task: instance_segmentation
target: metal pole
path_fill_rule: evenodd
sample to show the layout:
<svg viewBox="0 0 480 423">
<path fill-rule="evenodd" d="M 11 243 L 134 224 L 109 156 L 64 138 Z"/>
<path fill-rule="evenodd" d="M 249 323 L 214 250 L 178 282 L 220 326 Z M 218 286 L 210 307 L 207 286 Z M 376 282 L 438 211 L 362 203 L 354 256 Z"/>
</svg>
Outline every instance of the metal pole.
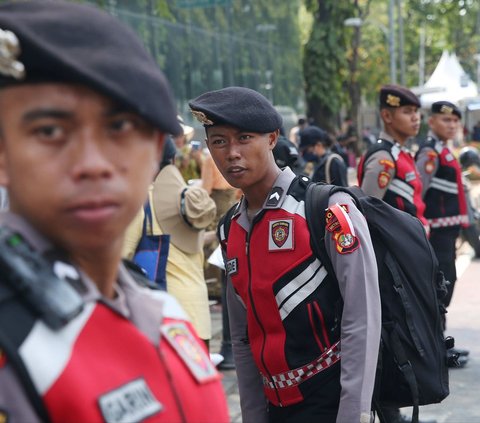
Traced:
<svg viewBox="0 0 480 423">
<path fill-rule="evenodd" d="M 423 86 L 425 82 L 425 25 L 423 22 L 420 32 L 420 38 L 419 59 L 419 86 Z"/>
<path fill-rule="evenodd" d="M 394 13 L 394 0 L 389 0 L 389 6 L 388 10 L 389 20 L 389 43 L 390 65 L 390 79 L 391 83 L 396 84 L 397 80 L 396 75 L 396 59 L 395 48 Z"/>
<path fill-rule="evenodd" d="M 402 85 L 406 85 L 405 76 L 405 66 L 404 43 L 404 29 L 403 25 L 402 4 L 402 0 L 397 0 L 397 9 L 399 33 L 399 50 L 400 72 L 400 81 Z"/>
</svg>

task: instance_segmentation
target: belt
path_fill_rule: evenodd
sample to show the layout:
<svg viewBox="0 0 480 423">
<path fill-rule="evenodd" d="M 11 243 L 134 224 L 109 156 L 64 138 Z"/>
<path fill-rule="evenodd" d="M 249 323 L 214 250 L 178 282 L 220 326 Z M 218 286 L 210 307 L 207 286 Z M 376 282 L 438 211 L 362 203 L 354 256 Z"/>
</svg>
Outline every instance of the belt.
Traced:
<svg viewBox="0 0 480 423">
<path fill-rule="evenodd" d="M 262 374 L 263 384 L 266 389 L 283 389 L 298 385 L 317 374 L 328 368 L 340 360 L 341 352 L 340 353 L 339 341 L 311 362 L 305 365 L 287 372 L 277 374 L 269 378 Z"/>
</svg>

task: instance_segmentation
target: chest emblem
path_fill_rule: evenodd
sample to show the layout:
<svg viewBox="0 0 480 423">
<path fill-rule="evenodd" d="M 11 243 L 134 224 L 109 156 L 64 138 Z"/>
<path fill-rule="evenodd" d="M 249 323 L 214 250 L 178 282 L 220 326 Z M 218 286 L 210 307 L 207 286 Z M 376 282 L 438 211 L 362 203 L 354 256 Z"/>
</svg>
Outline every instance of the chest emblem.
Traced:
<svg viewBox="0 0 480 423">
<path fill-rule="evenodd" d="M 274 220 L 269 222 L 270 228 L 269 247 L 269 251 L 288 250 L 293 249 L 293 219 L 283 219 L 281 220 Z"/>
</svg>

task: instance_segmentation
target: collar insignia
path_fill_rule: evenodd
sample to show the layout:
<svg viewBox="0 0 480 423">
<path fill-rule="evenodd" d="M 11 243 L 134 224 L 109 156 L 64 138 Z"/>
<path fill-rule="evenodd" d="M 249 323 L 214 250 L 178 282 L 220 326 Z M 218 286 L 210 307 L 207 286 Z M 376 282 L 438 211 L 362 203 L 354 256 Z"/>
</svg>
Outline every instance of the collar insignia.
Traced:
<svg viewBox="0 0 480 423">
<path fill-rule="evenodd" d="M 389 94 L 387 96 L 386 103 L 391 106 L 394 107 L 399 107 L 400 105 L 400 97 Z"/>
<path fill-rule="evenodd" d="M 6 76 L 12 77 L 15 79 L 20 80 L 25 78 L 25 67 L 20 61 L 16 60 L 20 54 L 21 51 L 19 41 L 15 34 L 10 31 L 0 29 L 0 74 Z"/>
<path fill-rule="evenodd" d="M 212 125 L 215 123 L 209 119 L 208 118 L 204 112 L 193 110 L 191 110 L 192 115 L 200 122 L 205 125 Z"/>
</svg>

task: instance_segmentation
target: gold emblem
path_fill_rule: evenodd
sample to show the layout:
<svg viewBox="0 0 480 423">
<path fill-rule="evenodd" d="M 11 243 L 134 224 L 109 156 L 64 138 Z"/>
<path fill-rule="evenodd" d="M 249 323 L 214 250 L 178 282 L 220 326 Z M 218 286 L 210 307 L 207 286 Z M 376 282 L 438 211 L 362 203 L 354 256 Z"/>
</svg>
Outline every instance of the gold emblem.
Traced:
<svg viewBox="0 0 480 423">
<path fill-rule="evenodd" d="M 204 112 L 193 110 L 191 110 L 193 116 L 200 122 L 205 125 L 213 125 L 213 121 L 212 121 L 209 119 L 208 118 Z"/>
<path fill-rule="evenodd" d="M 397 96 L 393 96 L 395 95 L 388 94 L 387 96 L 386 103 L 391 106 L 394 107 L 399 107 L 400 105 L 400 98 Z"/>
<path fill-rule="evenodd" d="M 0 29 L 0 74 L 6 76 L 10 76 L 19 81 L 25 77 L 25 67 L 20 61 L 16 60 L 20 54 L 21 51 L 19 41 L 15 34 L 10 31 Z"/>
<path fill-rule="evenodd" d="M 453 112 L 453 108 L 449 106 L 445 105 L 442 105 L 440 109 L 440 113 L 447 114 L 452 114 Z"/>
</svg>

